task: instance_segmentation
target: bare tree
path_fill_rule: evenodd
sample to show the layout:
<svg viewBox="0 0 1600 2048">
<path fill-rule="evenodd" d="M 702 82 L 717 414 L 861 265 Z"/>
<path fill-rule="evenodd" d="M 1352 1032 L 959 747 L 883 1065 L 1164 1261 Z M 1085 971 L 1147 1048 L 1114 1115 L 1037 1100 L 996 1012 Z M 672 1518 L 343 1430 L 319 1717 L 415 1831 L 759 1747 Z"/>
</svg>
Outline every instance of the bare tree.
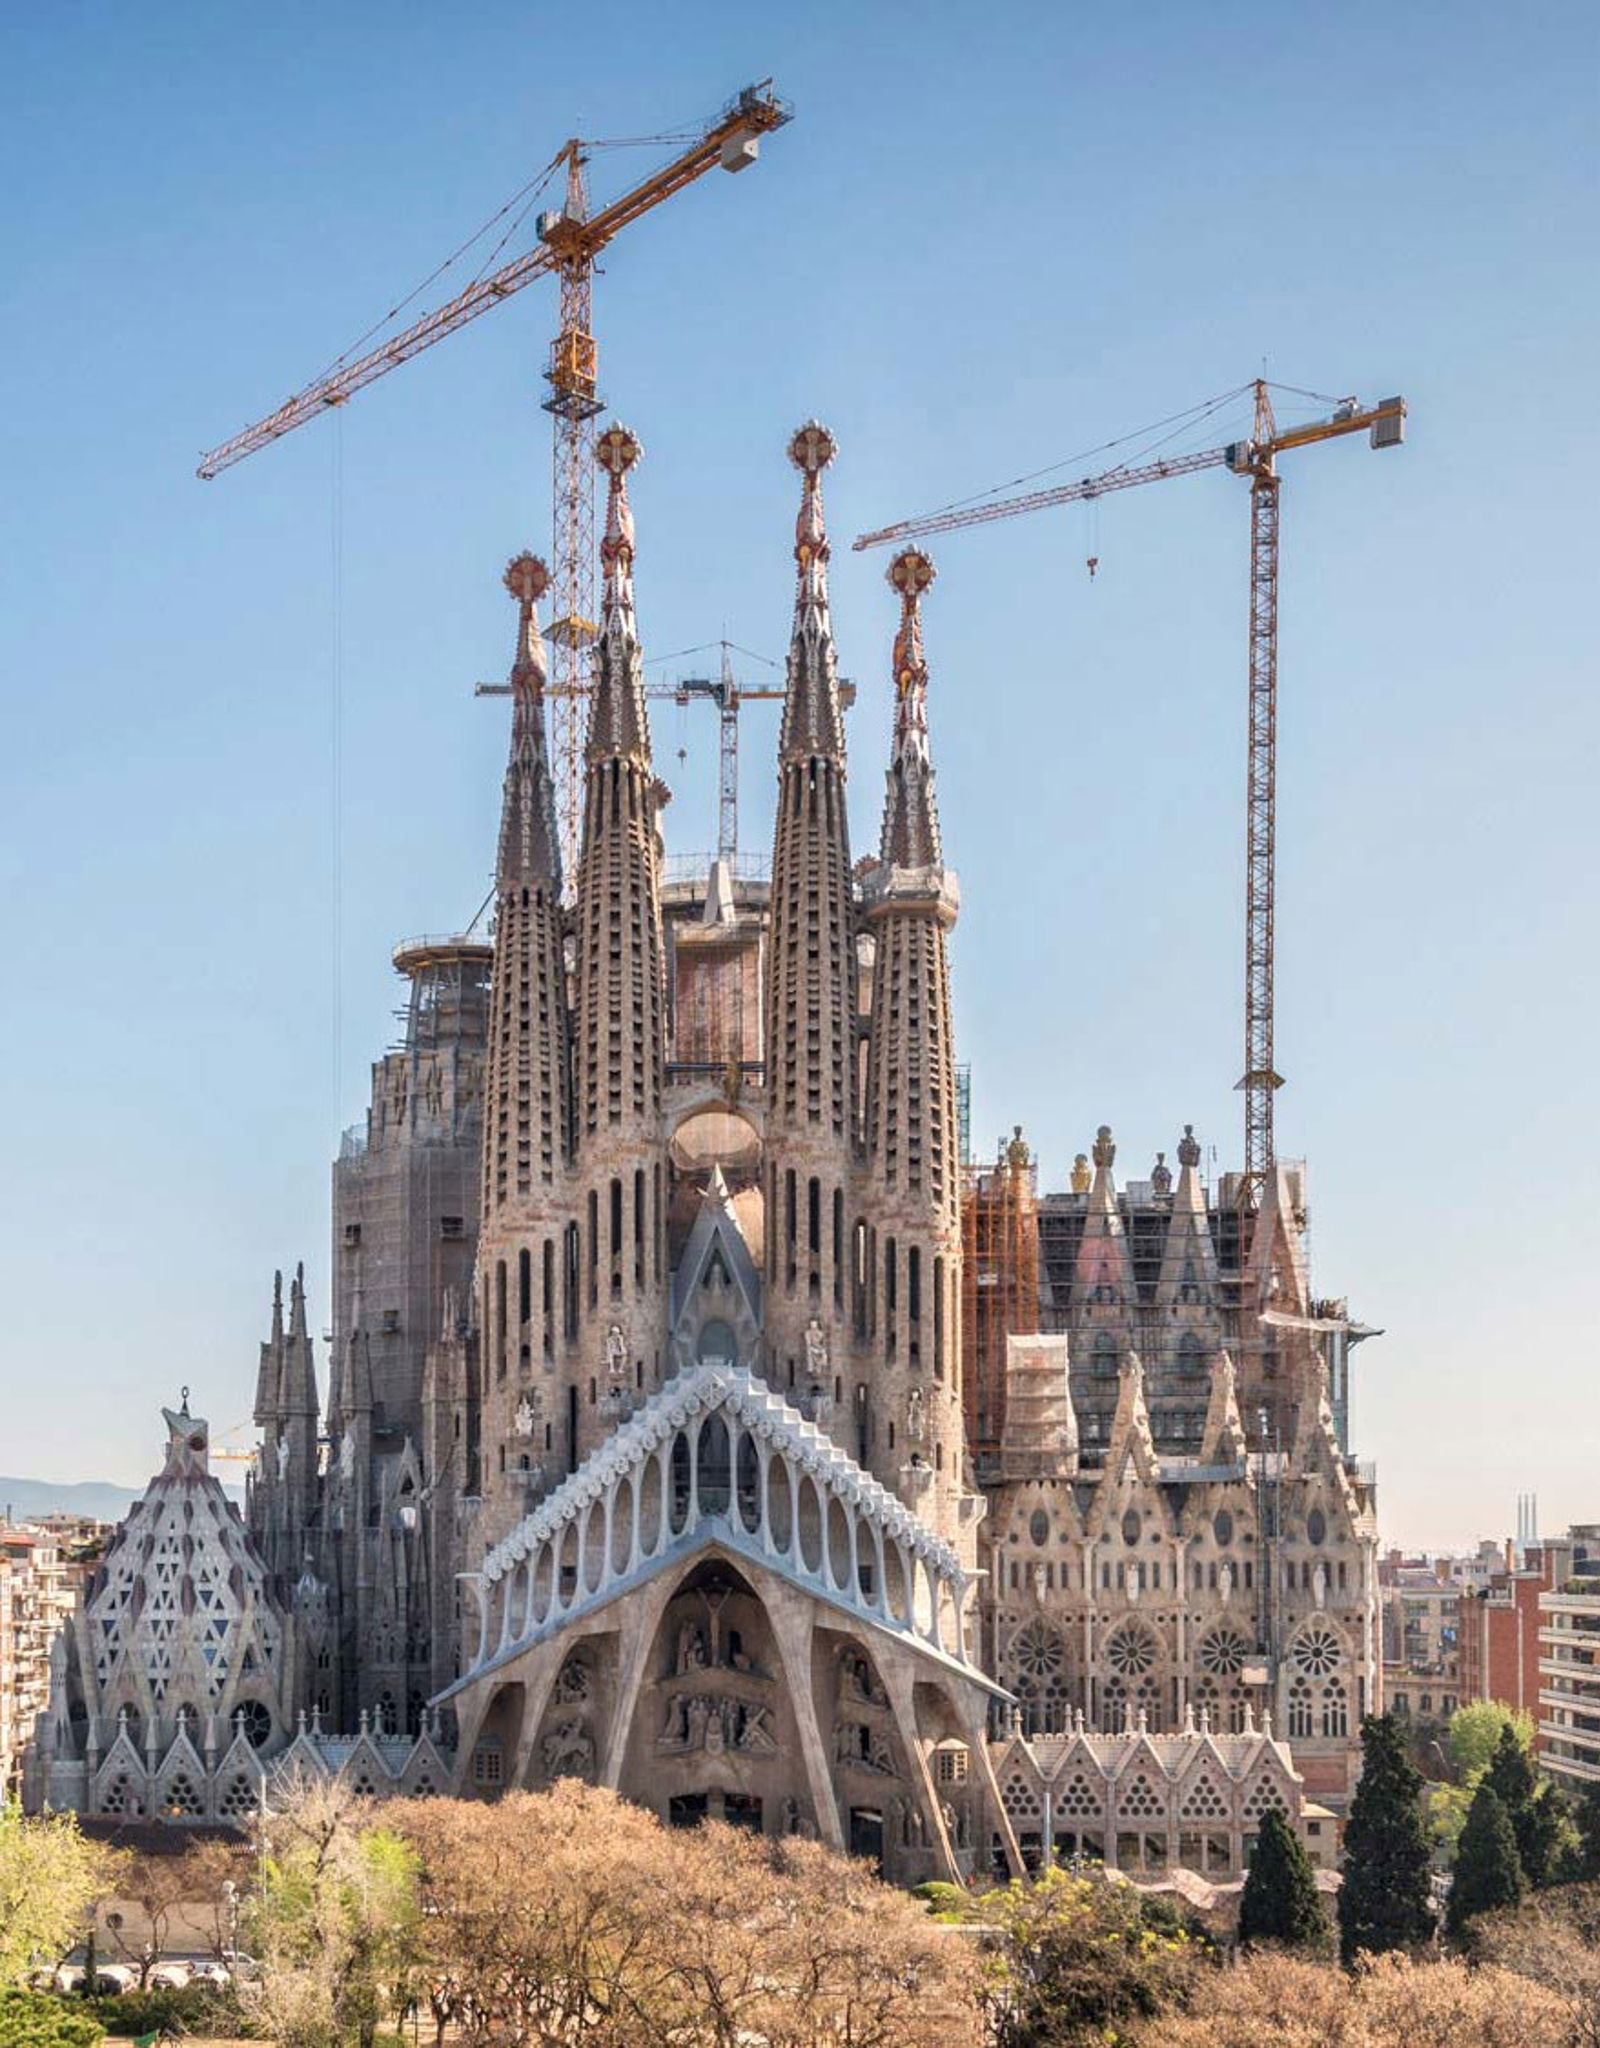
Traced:
<svg viewBox="0 0 1600 2048">
<path fill-rule="evenodd" d="M 725 2048 L 755 2041 L 782 2048 L 966 2048 L 980 2039 L 969 1942 L 857 1865 L 806 1841 L 768 1841 L 716 1826 L 679 1834 L 610 1794 L 566 1780 L 546 1794 L 513 1794 L 495 1804 L 420 1801 L 400 1821 L 421 1859 L 420 1963 L 438 2019 L 445 2010 L 471 2039 L 500 2048 L 564 2048 L 577 2037 L 605 2048 Z"/>
<path fill-rule="evenodd" d="M 1542 1892 L 1516 1911 L 1487 1914 L 1477 1923 L 1478 1951 L 1483 1958 L 1534 1982 L 1559 2002 L 1568 2021 L 1571 2048 L 1600 2048 L 1600 1884 L 1573 1884 Z"/>
</svg>

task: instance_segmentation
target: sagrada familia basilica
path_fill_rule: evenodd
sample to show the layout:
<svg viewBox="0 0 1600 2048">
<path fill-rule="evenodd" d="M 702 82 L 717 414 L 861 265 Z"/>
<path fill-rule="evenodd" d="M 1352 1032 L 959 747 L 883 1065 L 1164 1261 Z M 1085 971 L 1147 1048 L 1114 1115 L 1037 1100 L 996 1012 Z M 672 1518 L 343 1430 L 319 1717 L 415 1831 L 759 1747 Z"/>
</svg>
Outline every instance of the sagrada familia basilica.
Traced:
<svg viewBox="0 0 1600 2048">
<path fill-rule="evenodd" d="M 1143 1179 L 1119 1188 L 1108 1128 L 1074 1167 L 1071 1193 L 1038 1198 L 1020 1134 L 982 1171 L 967 1159 L 946 947 L 961 904 L 936 805 L 922 613 L 934 566 L 914 549 L 895 558 L 894 712 L 880 834 L 867 858 L 852 854 L 821 483 L 834 442 L 813 422 L 790 441 L 801 497 L 771 873 L 754 881 L 720 859 L 688 880 L 668 879 L 634 596 L 633 435 L 613 425 L 596 442 L 609 493 L 580 859 L 565 890 L 544 722 L 543 565 L 523 555 L 505 573 L 518 617 L 492 937 L 413 940 L 394 956 L 410 994 L 404 1042 L 374 1065 L 371 1109 L 333 1169 L 334 1350 L 321 1399 L 301 1277 L 276 1294 L 255 1397 L 261 1445 L 242 1519 L 209 1470 L 205 1422 L 170 1411 L 167 1461 L 117 1537 L 57 1660 L 53 1701 L 29 1759 L 31 1797 L 90 1812 L 239 1819 L 275 1770 L 340 1771 L 371 1794 L 533 1787 L 578 1772 L 686 1826 L 703 1817 L 845 1845 L 903 1881 L 1017 1867 L 1044 1843 L 1140 1870 L 1236 1871 L 1264 1810 L 1348 1801 L 1361 1715 L 1379 1705 L 1373 1483 L 1346 1446 L 1349 1317 L 1311 1292 L 1303 1170 L 1280 1162 L 1257 1188 L 1207 1184 L 1192 1131 Z"/>
</svg>

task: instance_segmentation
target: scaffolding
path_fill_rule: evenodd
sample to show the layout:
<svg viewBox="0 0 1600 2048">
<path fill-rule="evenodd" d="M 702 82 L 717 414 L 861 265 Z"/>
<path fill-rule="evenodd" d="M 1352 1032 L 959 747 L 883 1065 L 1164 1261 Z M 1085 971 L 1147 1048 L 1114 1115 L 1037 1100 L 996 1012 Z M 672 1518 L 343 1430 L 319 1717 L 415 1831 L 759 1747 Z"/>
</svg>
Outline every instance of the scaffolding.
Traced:
<svg viewBox="0 0 1600 2048">
<path fill-rule="evenodd" d="M 1007 1336 L 1039 1333 L 1039 1245 L 1036 1167 L 1018 1125 L 1009 1141 L 1002 1140 L 993 1166 L 965 1170 L 962 1209 L 962 1328 L 966 1425 L 973 1457 L 978 1460 L 998 1456 L 1005 1420 Z"/>
</svg>

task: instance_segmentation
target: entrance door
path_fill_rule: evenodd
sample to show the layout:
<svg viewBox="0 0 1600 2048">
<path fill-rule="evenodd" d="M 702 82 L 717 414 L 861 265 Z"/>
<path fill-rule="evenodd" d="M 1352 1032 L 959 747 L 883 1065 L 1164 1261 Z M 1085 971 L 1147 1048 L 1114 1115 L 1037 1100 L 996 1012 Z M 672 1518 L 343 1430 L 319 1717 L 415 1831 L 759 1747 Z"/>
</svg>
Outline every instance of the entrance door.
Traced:
<svg viewBox="0 0 1600 2048">
<path fill-rule="evenodd" d="M 724 1821 L 730 1826 L 743 1829 L 756 1834 L 763 1833 L 761 1798 L 751 1795 L 729 1793 L 724 1796 Z"/>
<path fill-rule="evenodd" d="M 881 1877 L 884 1835 L 882 1812 L 874 1809 L 852 1808 L 850 1812 L 849 1851 L 852 1856 L 865 1858 L 871 1861 Z"/>
<path fill-rule="evenodd" d="M 668 1825 L 673 1828 L 692 1828 L 697 1826 L 707 1817 L 708 1799 L 706 1794 L 673 1795 L 669 1801 Z"/>
</svg>

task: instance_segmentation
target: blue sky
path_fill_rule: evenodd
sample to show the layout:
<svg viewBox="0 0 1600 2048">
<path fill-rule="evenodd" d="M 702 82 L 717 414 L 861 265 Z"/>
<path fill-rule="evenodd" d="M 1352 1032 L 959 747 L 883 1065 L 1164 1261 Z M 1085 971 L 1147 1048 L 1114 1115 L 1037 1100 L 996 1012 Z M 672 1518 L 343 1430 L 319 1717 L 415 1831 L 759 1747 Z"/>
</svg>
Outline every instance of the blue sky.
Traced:
<svg viewBox="0 0 1600 2048">
<path fill-rule="evenodd" d="M 196 456 L 316 372 L 536 171 L 570 132 L 629 137 L 694 126 L 744 81 L 772 74 L 797 111 L 748 176 L 707 179 L 620 238 L 595 292 L 604 390 L 647 447 L 634 492 L 646 652 L 730 637 L 777 657 L 788 630 L 794 490 L 783 441 L 813 412 L 840 437 L 828 493 L 841 664 L 862 685 L 852 733 L 857 842 L 874 830 L 887 732 L 892 597 L 849 535 L 1068 457 L 1250 378 L 1411 401 L 1408 447 L 1378 459 L 1357 440 L 1286 460 L 1283 525 L 1278 1032 L 1280 1150 L 1309 1158 L 1317 1281 L 1389 1334 L 1360 1352 L 1354 1426 L 1396 1541 L 1461 1541 L 1508 1527 L 1516 1490 L 1537 1489 L 1546 1526 L 1596 1513 L 1597 1363 L 1589 1296 L 1596 1214 L 1596 699 L 1592 632 L 1597 18 L 1590 5 L 809 7 L 64 5 L 0 28 L 4 404 L 0 411 L 0 924 L 9 971 L 1 1192 L 0 1471 L 141 1481 L 179 1385 L 223 1428 L 247 1415 L 274 1265 L 306 1258 L 316 1318 L 327 1318 L 327 1163 L 393 1025 L 392 941 L 470 918 L 488 886 L 506 709 L 469 693 L 509 659 L 505 557 L 549 544 L 547 419 L 537 408 L 555 292 L 541 284 L 318 424 L 206 486 Z M 1103 1120 L 1135 1175 L 1192 1120 L 1224 1167 L 1238 1159 L 1246 492 L 1212 474 L 944 539 L 926 621 L 946 841 L 965 888 L 954 970 L 980 1150 L 1020 1120 L 1055 1187 Z M 675 851 L 713 840 L 714 721 L 667 707 L 656 728 Z M 773 712 L 751 706 L 743 730 L 745 845 L 769 835 Z M 596 159 L 601 198 L 655 159 L 623 150 Z"/>
</svg>

